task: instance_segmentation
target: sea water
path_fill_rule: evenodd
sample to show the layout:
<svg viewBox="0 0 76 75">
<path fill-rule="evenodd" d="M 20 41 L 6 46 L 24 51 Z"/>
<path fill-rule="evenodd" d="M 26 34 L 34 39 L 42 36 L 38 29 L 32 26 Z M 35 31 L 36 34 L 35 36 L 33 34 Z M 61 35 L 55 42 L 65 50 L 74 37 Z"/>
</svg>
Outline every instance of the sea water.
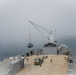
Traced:
<svg viewBox="0 0 76 75">
<path fill-rule="evenodd" d="M 10 49 L 6 49 L 0 50 L 0 61 L 1 61 L 6 58 L 11 56 L 15 56 L 21 53 L 26 53 L 26 48 L 22 50 L 20 50 L 17 48 L 14 48 Z M 68 39 L 62 39 L 58 41 L 59 43 L 67 45 L 69 48 L 69 49 L 73 50 L 75 56 L 76 58 L 76 39 L 66 38 Z"/>
</svg>

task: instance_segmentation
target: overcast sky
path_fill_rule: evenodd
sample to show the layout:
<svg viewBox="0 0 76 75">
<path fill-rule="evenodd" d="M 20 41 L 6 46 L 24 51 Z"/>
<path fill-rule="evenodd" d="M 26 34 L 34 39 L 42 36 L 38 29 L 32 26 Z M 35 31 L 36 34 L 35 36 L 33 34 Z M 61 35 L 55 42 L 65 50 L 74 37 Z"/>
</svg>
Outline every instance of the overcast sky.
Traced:
<svg viewBox="0 0 76 75">
<path fill-rule="evenodd" d="M 28 20 L 30 20 L 44 27 L 50 28 L 50 30 L 57 30 L 57 37 L 60 36 L 72 36 L 70 35 L 75 36 L 76 34 L 76 0 L 0 0 L 0 41 L 7 42 L 18 42 L 16 43 L 24 42 L 28 42 L 29 26 Z M 37 41 L 38 43 L 40 39 L 42 39 L 40 34 L 31 26 L 31 32 L 32 38 L 35 42 Z"/>
</svg>

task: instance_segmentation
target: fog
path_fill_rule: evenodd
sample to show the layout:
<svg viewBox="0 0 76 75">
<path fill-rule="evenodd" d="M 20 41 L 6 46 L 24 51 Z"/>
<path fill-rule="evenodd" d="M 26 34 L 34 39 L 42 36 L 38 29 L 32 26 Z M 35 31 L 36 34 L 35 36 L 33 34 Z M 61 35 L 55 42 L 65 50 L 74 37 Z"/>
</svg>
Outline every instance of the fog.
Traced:
<svg viewBox="0 0 76 75">
<path fill-rule="evenodd" d="M 57 32 L 57 39 L 67 36 L 75 36 L 76 34 L 76 1 L 74 0 L 0 0 L 0 43 L 2 46 L 0 47 L 5 46 L 7 46 L 9 50 L 9 47 L 14 45 L 15 46 L 19 49 L 23 49 L 25 48 L 26 50 L 27 46 L 27 45 L 29 41 L 29 23 L 28 21 L 30 20 L 35 23 L 46 28 L 46 27 L 53 31 L 56 30 Z M 40 46 L 44 43 L 46 42 L 44 37 L 43 39 L 42 36 L 36 31 L 32 25 L 31 26 L 31 34 L 32 42 L 33 42 L 35 46 L 34 47 Z M 5 47 L 6 48 L 2 50 L 4 50 L 7 48 Z"/>
</svg>

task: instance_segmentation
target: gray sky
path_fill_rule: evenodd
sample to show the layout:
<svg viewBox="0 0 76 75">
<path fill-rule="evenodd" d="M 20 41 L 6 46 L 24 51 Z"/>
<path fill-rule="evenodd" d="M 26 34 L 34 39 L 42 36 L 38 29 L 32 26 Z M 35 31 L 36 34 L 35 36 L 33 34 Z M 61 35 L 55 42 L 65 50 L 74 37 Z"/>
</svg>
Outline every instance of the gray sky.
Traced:
<svg viewBox="0 0 76 75">
<path fill-rule="evenodd" d="M 30 20 L 42 26 L 49 28 L 54 31 L 56 28 L 57 32 L 57 37 L 60 36 L 71 36 L 71 35 L 75 36 L 76 34 L 76 0 L 0 0 L 0 41 L 2 41 L 6 43 L 12 42 L 17 43 L 21 43 L 19 42 L 24 43 L 22 42 L 26 43 L 28 42 L 29 26 L 28 20 Z M 36 41 L 39 42 L 39 40 L 42 41 L 42 38 L 44 40 L 38 32 L 31 26 L 31 33 L 33 41 L 36 42 Z"/>
</svg>

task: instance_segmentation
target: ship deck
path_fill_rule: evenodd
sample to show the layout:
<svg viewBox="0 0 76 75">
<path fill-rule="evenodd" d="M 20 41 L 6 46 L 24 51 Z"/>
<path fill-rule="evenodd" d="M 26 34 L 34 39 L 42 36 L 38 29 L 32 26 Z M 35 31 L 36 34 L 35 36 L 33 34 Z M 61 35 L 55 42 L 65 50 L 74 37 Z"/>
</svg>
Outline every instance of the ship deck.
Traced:
<svg viewBox="0 0 76 75">
<path fill-rule="evenodd" d="M 48 55 L 47 54 L 48 58 L 44 59 L 44 61 L 41 66 L 40 68 L 40 65 L 34 65 L 34 59 L 37 57 L 42 57 L 42 55 L 37 56 L 35 55 L 32 56 L 29 56 L 28 58 L 28 62 L 25 58 L 25 68 L 21 70 L 21 71 L 16 74 L 17 75 L 67 75 L 68 64 L 67 59 L 68 56 L 62 55 Z M 50 59 L 52 59 L 52 62 L 50 62 Z M 66 60 L 65 58 L 66 56 Z"/>
</svg>

